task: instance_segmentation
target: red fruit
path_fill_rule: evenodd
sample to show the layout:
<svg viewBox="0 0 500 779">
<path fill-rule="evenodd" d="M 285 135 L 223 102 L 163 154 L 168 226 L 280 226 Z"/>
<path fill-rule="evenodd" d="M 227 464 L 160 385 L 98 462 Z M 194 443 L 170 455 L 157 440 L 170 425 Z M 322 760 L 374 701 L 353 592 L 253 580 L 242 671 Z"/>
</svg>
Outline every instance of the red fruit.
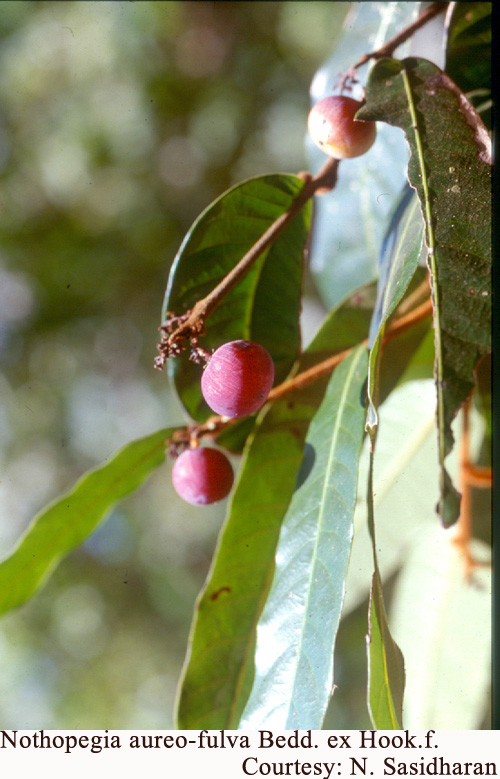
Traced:
<svg viewBox="0 0 500 779">
<path fill-rule="evenodd" d="M 271 357 L 265 348 L 256 343 L 243 340 L 237 340 L 224 344 L 215 351 L 204 370 L 201 381 L 202 394 L 210 408 L 218 414 L 232 418 L 245 416 L 255 411 L 265 403 L 274 379 L 274 365 Z"/>
<path fill-rule="evenodd" d="M 374 143 L 376 136 L 376 123 L 371 121 L 355 120 L 354 116 L 362 104 L 352 98 L 345 96 L 329 96 L 316 103 L 309 113 L 308 122 L 308 127 L 311 137 L 318 147 L 330 156 L 338 159 L 353 158 L 364 154 Z"/>
<path fill-rule="evenodd" d="M 234 477 L 232 467 L 226 456 L 217 449 L 206 447 L 198 447 L 183 452 L 176 460 L 173 467 L 172 476 L 173 485 L 178 495 L 188 502 L 195 505 L 207 505 L 221 500 L 227 496 L 231 489 Z"/>
</svg>

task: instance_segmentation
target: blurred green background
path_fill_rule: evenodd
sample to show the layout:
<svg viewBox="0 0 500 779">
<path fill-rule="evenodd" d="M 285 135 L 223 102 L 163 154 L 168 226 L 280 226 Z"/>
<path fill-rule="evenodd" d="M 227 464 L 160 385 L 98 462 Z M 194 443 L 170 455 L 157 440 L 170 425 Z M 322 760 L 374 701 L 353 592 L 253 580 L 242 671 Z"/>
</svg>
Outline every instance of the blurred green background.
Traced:
<svg viewBox="0 0 500 779">
<path fill-rule="evenodd" d="M 161 427 L 184 422 L 182 412 L 168 388 L 166 375 L 153 370 L 160 313 L 169 267 L 186 231 L 203 208 L 230 186 L 247 177 L 277 171 L 296 172 L 305 168 L 304 141 L 311 78 L 331 52 L 350 3 L 296 2 L 26 2 L 0 2 L 0 165 L 3 182 L 0 198 L 0 459 L 0 556 L 6 556 L 37 510 L 124 443 Z M 225 506 L 194 510 L 172 493 L 168 463 L 134 496 L 119 506 L 90 540 L 61 564 L 44 589 L 32 602 L 0 622 L 0 726 L 5 729 L 171 729 L 175 688 L 184 656 L 194 601 L 206 576 Z M 350 615 L 338 643 L 337 684 L 354 675 L 360 682 L 336 697 L 336 728 L 370 727 L 365 708 L 365 609 Z M 307 327 L 321 315 L 310 280 L 306 285 Z"/>
</svg>

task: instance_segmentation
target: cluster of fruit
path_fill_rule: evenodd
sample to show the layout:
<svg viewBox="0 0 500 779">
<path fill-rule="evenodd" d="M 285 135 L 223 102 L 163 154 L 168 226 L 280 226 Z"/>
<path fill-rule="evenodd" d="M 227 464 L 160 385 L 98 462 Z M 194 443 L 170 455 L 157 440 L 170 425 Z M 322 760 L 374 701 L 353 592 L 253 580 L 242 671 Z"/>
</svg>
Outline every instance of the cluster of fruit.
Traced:
<svg viewBox="0 0 500 779">
<path fill-rule="evenodd" d="M 216 350 L 209 360 L 202 374 L 201 385 L 202 394 L 210 408 L 216 413 L 228 418 L 236 418 L 246 416 L 257 410 L 265 403 L 274 380 L 274 366 L 271 357 L 265 348 L 253 341 L 237 340 L 225 344 Z M 174 488 L 183 499 L 195 505 L 204 505 L 216 502 L 226 497 L 230 491 L 233 483 L 233 469 L 227 457 L 220 451 L 212 447 L 198 446 L 184 451 L 177 459 L 174 465 L 172 475 Z"/>
<path fill-rule="evenodd" d="M 225 344 L 215 351 L 204 370 L 201 381 L 202 394 L 210 408 L 216 413 L 228 418 L 244 417 L 259 409 L 266 401 L 274 380 L 274 368 L 272 360 L 266 349 L 254 342 L 239 340 Z M 316 144 L 331 157 L 338 159 L 352 158 L 364 154 L 375 141 L 376 123 L 355 120 L 355 114 L 362 104 L 352 98 L 344 96 L 330 96 L 318 102 L 311 110 L 308 120 L 309 133 Z M 195 446 L 184 451 L 176 460 L 172 474 L 174 488 L 183 499 L 195 505 L 204 505 L 220 501 L 230 493 L 234 477 L 232 467 L 227 457 L 217 449 L 206 446 Z"/>
</svg>

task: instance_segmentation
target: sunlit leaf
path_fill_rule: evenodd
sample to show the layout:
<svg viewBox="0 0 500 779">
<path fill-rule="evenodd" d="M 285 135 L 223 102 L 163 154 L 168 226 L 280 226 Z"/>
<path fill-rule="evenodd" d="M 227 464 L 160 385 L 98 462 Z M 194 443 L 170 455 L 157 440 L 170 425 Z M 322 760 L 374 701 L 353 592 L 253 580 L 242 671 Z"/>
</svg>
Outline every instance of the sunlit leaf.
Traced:
<svg viewBox="0 0 500 779">
<path fill-rule="evenodd" d="M 83 476 L 72 489 L 37 515 L 12 554 L 0 564 L 0 614 L 22 604 L 38 590 L 62 558 L 82 543 L 92 532 L 117 502 L 138 488 L 165 459 L 165 441 L 173 434 L 173 429 L 165 429 L 128 444 L 106 463 Z"/>
<path fill-rule="evenodd" d="M 322 400 L 329 378 L 325 377 L 273 403 L 265 415 L 258 418 L 255 433 L 248 443 L 225 525 L 221 534 L 209 577 L 198 602 L 178 702 L 178 727 L 183 728 L 236 728 L 250 691 L 254 673 L 254 654 L 256 627 L 270 587 L 274 570 L 275 551 L 281 523 L 293 494 L 300 465 L 308 426 Z M 366 338 L 375 300 L 375 289 L 372 285 L 362 289 L 331 313 L 316 337 L 301 358 L 298 370 L 305 370 L 333 352 L 341 351 Z"/>
<path fill-rule="evenodd" d="M 230 189 L 211 204 L 194 223 L 185 238 L 173 264 L 169 279 L 163 311 L 164 319 L 167 311 L 180 315 L 192 309 L 195 303 L 207 295 L 230 271 L 276 219 L 285 212 L 303 187 L 304 182 L 295 175 L 275 174 L 250 179 Z M 227 294 L 206 322 L 206 333 L 199 342 L 208 350 L 234 339 L 255 340 L 268 349 L 274 361 L 276 382 L 283 380 L 291 369 L 300 347 L 299 315 L 301 302 L 303 253 L 310 225 L 311 207 L 309 202 L 255 263 L 242 281 Z M 211 413 L 202 397 L 200 388 L 201 366 L 190 362 L 188 351 L 169 361 L 168 366 L 181 402 L 190 416 L 200 422 Z"/>
<path fill-rule="evenodd" d="M 440 489 L 435 476 L 437 452 L 437 442 L 435 434 L 435 389 L 432 379 L 407 382 L 396 388 L 379 408 L 379 425 L 377 437 L 373 492 L 377 542 L 377 559 L 382 582 L 386 583 L 405 562 L 422 533 L 426 533 L 429 526 L 435 526 L 434 506 Z M 346 593 L 343 614 L 349 613 L 366 600 L 373 568 L 373 550 L 369 532 L 366 497 L 360 489 L 355 512 L 353 542 L 346 587 Z M 477 410 L 473 407 L 469 410 L 470 424 L 470 451 L 474 462 L 478 461 L 485 435 L 485 424 Z M 359 468 L 359 484 L 365 484 L 368 478 L 369 440 L 365 438 Z M 475 529 L 480 525 L 489 527 L 490 511 L 487 505 L 483 513 L 475 511 L 474 521 Z M 457 448 L 450 455 L 448 463 L 452 477 L 456 478 L 459 469 Z M 460 415 L 454 422 L 455 434 L 461 429 Z"/>
<path fill-rule="evenodd" d="M 365 417 L 363 386 L 366 380 L 367 362 L 366 347 L 360 346 L 333 373 L 322 403 L 312 422 L 307 436 L 303 463 L 295 493 L 283 522 L 276 554 L 276 569 L 271 590 L 258 627 L 254 685 L 242 718 L 241 727 L 252 728 L 266 726 L 281 729 L 320 728 L 331 696 L 333 677 L 333 651 L 344 595 L 344 586 L 351 545 L 353 516 L 357 489 L 358 460 L 362 442 Z"/>
<path fill-rule="evenodd" d="M 404 652 L 407 678 L 407 692 L 404 705 L 405 727 L 412 729 L 443 729 L 472 730 L 481 728 L 486 712 L 486 703 L 491 677 L 491 568 L 478 567 L 473 573 L 473 582 L 467 582 L 464 573 L 464 560 L 447 532 L 438 527 L 426 526 L 415 541 L 397 581 L 391 612 L 391 621 L 394 633 Z M 491 557 L 490 549 L 483 543 L 474 541 L 470 550 L 479 560 L 487 564 Z"/>
<path fill-rule="evenodd" d="M 392 637 L 387 618 L 378 561 L 376 536 L 375 532 L 373 475 L 376 429 L 370 431 L 370 456 L 368 486 L 368 521 L 371 537 L 374 566 L 368 613 L 368 625 L 367 648 L 368 672 L 367 698 L 369 713 L 375 728 L 385 730 L 402 729 L 402 709 L 405 680 L 404 661 L 401 651 Z"/>
<path fill-rule="evenodd" d="M 258 418 L 255 432 L 246 449 L 228 516 L 214 558 L 212 569 L 198 603 L 178 701 L 178 723 L 181 728 L 236 728 L 253 679 L 255 630 L 274 572 L 274 556 L 280 525 L 292 495 L 309 423 L 320 403 L 329 378 L 323 377 L 291 395 L 273 403 L 265 415 Z M 300 359 L 297 372 L 306 370 L 331 355 L 362 341 L 367 335 L 376 298 L 376 288 L 373 284 L 362 288 L 331 312 L 316 337 Z M 382 388 L 383 397 L 393 389 L 418 346 L 429 324 L 423 323 L 389 344 L 384 354 L 388 364 Z M 226 446 L 239 431 L 238 424 L 233 431 L 233 425 L 218 440 Z M 234 565 L 235 554 L 242 550 L 249 566 Z M 421 278 L 415 278 L 408 291 L 420 283 Z"/>
<path fill-rule="evenodd" d="M 432 380 L 422 381 L 411 381 L 393 391 L 379 409 L 379 422 L 373 483 L 373 499 L 377 528 L 377 561 L 383 583 L 395 572 L 424 525 L 435 520 L 432 510 L 439 488 L 435 478 L 436 442 L 434 431 L 435 407 L 435 393 Z M 347 580 L 344 613 L 354 609 L 366 600 L 373 571 L 373 549 L 368 527 L 368 505 L 364 491 L 360 489 L 356 506 L 354 524 L 354 537 Z M 370 440 L 366 438 L 363 447 L 359 470 L 359 483 L 364 486 L 368 481 Z M 429 485 L 424 491 L 421 484 Z"/>
<path fill-rule="evenodd" d="M 367 89 L 367 103 L 358 113 L 358 118 L 383 120 L 404 129 L 411 151 L 408 174 L 411 185 L 417 190 L 426 224 L 426 238 L 433 293 L 436 357 L 435 371 L 438 399 L 437 411 L 441 495 L 438 510 L 444 524 L 449 525 L 456 521 L 459 511 L 459 497 L 443 464 L 453 445 L 451 423 L 459 408 L 474 387 L 474 369 L 481 355 L 490 351 L 491 289 L 491 171 L 488 134 L 477 113 L 449 78 L 430 62 L 410 57 L 402 62 L 385 59 L 377 63 L 371 73 Z"/>
</svg>

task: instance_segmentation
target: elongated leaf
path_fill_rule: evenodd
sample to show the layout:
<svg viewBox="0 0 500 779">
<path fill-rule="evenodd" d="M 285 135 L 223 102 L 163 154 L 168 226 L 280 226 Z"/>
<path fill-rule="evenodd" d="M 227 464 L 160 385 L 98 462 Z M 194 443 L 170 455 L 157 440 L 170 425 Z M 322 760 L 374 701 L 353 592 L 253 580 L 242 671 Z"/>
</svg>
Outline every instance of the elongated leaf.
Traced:
<svg viewBox="0 0 500 779">
<path fill-rule="evenodd" d="M 272 404 L 267 412 L 258 418 L 255 433 L 248 444 L 225 525 L 221 534 L 207 582 L 198 602 L 178 700 L 178 726 L 182 728 L 236 729 L 252 685 L 256 627 L 272 582 L 275 553 L 281 523 L 293 494 L 309 423 L 321 402 L 329 377 L 325 377 Z M 366 336 L 375 301 L 375 289 L 372 285 L 361 290 L 331 313 L 318 334 L 301 358 L 298 370 L 306 370 L 333 352 L 345 350 Z"/>
<path fill-rule="evenodd" d="M 60 560 L 84 541 L 117 502 L 135 490 L 165 459 L 165 441 L 173 434 L 173 429 L 165 429 L 128 444 L 105 464 L 83 476 L 72 489 L 37 515 L 11 556 L 0 564 L 0 614 L 20 605 L 30 598 L 42 585 Z"/>
<path fill-rule="evenodd" d="M 490 351 L 491 286 L 491 172 L 488 134 L 477 113 L 449 78 L 430 62 L 410 57 L 404 61 L 382 60 L 372 69 L 367 90 L 367 103 L 358 113 L 358 118 L 383 120 L 404 130 L 411 149 L 408 173 L 411 185 L 417 190 L 426 224 L 426 237 L 433 295 L 436 356 L 435 371 L 438 399 L 437 417 L 440 471 L 440 498 L 438 510 L 444 525 L 451 525 L 459 515 L 459 497 L 443 464 L 453 445 L 451 422 L 461 405 L 474 387 L 474 369 L 481 355 Z"/>
<path fill-rule="evenodd" d="M 480 728 L 486 712 L 491 676 L 491 568 L 479 567 L 473 572 L 473 583 L 468 582 L 464 575 L 464 560 L 449 534 L 439 527 L 427 525 L 414 544 L 397 580 L 391 611 L 391 622 L 397 639 L 404 651 L 407 671 L 407 694 L 404 705 L 405 727 L 412 729 L 448 729 L 467 730 Z M 491 557 L 491 550 L 483 542 L 473 541 L 471 551 L 477 559 L 487 563 Z"/>
<path fill-rule="evenodd" d="M 402 729 L 402 712 L 405 678 L 403 657 L 401 651 L 393 639 L 389 627 L 385 607 L 377 554 L 377 548 L 375 532 L 373 479 L 374 457 L 377 428 L 370 430 L 370 456 L 368 486 L 368 521 L 372 544 L 374 567 L 370 597 L 368 616 L 367 654 L 368 658 L 368 708 L 374 727 L 385 730 Z"/>
<path fill-rule="evenodd" d="M 302 419 L 298 416 L 298 406 L 293 407 L 293 417 L 281 402 L 278 409 L 272 409 L 272 424 L 267 420 L 258 428 L 244 456 L 241 473 L 231 503 L 228 520 L 220 539 L 206 586 L 197 603 L 188 657 L 181 684 L 177 709 L 177 724 L 180 729 L 236 729 L 252 684 L 256 625 L 271 583 L 274 557 L 281 519 L 286 511 L 302 455 L 302 429 L 313 412 L 307 404 L 301 405 Z"/>
<path fill-rule="evenodd" d="M 230 189 L 210 205 L 194 223 L 183 242 L 171 270 L 164 303 L 163 318 L 168 310 L 180 315 L 191 309 L 197 301 L 206 296 L 230 271 L 276 219 L 285 212 L 303 187 L 303 180 L 291 175 L 277 174 L 250 179 Z M 225 342 L 236 339 L 256 340 L 269 350 L 274 362 L 276 382 L 282 381 L 291 369 L 300 347 L 299 321 L 302 277 L 303 250 L 310 226 L 311 206 L 309 202 L 286 228 L 269 249 L 262 254 L 244 278 L 223 300 L 206 322 L 206 333 L 200 342 L 207 349 L 216 348 Z M 189 354 L 185 353 L 169 361 L 169 370 L 182 404 L 192 418 L 202 422 L 211 412 L 202 397 L 200 387 L 201 367 L 188 360 Z"/>
<path fill-rule="evenodd" d="M 377 522 L 377 560 L 382 581 L 387 581 L 397 570 L 408 554 L 409 548 L 418 538 L 423 527 L 434 522 L 432 508 L 437 496 L 438 484 L 432 480 L 435 475 L 436 439 L 434 434 L 435 392 L 432 380 L 409 382 L 395 389 L 380 407 L 373 489 L 373 506 Z M 368 502 L 360 490 L 356 506 L 354 522 L 354 537 L 347 580 L 343 614 L 365 602 L 373 570 L 373 545 L 368 529 Z M 360 485 L 368 482 L 370 438 L 366 436 L 360 460 L 359 477 Z M 424 491 L 421 484 L 430 485 Z"/>
<path fill-rule="evenodd" d="M 412 195 L 412 190 L 408 187 L 403 193 L 399 203 L 391 219 L 382 245 L 380 269 L 380 274 L 378 282 L 377 301 L 370 328 L 369 343 L 370 350 L 368 374 L 368 395 L 369 403 L 367 415 L 367 425 L 373 428 L 378 422 L 377 413 L 377 404 L 379 368 L 382 355 L 382 341 L 387 321 L 402 299 L 417 268 L 423 240 L 423 221 L 416 196 Z"/>
<path fill-rule="evenodd" d="M 402 711 L 405 677 L 403 656 L 398 646 L 391 635 L 386 614 L 380 577 L 377 570 L 373 577 L 369 608 L 369 633 L 367 637 L 368 665 L 368 705 L 371 718 L 374 727 L 381 730 L 403 729 Z"/>
<path fill-rule="evenodd" d="M 328 381 L 326 376 L 272 404 L 267 412 L 257 418 L 255 433 L 245 451 L 233 497 L 207 582 L 198 602 L 193 623 L 189 650 L 178 696 L 178 723 L 180 728 L 235 728 L 250 691 L 254 670 L 254 650 L 256 626 L 268 592 L 274 570 L 274 556 L 280 525 L 292 496 L 309 423 L 322 400 Z M 304 371 L 335 353 L 362 341 L 367 334 L 375 303 L 376 287 L 372 284 L 359 290 L 329 314 L 323 326 L 300 360 L 296 371 Z M 391 342 L 383 355 L 391 369 L 383 370 L 384 382 L 381 391 L 383 397 L 392 390 L 423 336 L 425 329 L 412 328 L 400 338 Z M 226 446 L 234 432 L 232 427 L 217 440 Z M 245 564 L 235 564 L 236 554 L 242 550 Z M 422 280 L 416 276 L 408 291 Z"/>
<path fill-rule="evenodd" d="M 357 347 L 334 373 L 322 403 L 312 422 L 307 436 L 303 471 L 282 526 L 276 557 L 276 570 L 271 591 L 257 630 L 256 669 L 254 686 L 242 718 L 241 727 L 252 728 L 266 726 L 279 729 L 320 728 L 331 694 L 333 678 L 333 649 L 341 611 L 352 536 L 352 524 L 357 488 L 357 474 L 365 417 L 363 389 L 367 373 L 367 356 L 365 347 Z"/>
</svg>

